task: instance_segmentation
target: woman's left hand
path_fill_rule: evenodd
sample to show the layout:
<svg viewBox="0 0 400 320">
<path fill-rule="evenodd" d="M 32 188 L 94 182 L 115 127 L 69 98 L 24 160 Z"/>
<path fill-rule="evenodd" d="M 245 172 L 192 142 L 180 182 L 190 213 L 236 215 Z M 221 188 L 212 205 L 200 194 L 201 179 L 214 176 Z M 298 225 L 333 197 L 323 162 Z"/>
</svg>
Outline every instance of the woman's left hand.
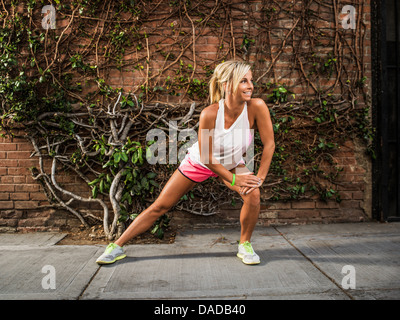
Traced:
<svg viewBox="0 0 400 320">
<path fill-rule="evenodd" d="M 254 189 L 259 188 L 262 184 L 264 180 L 265 179 L 261 179 L 261 181 L 257 187 L 240 187 L 239 192 L 239 193 L 243 195 L 244 194 L 248 194 L 254 190 Z"/>
</svg>

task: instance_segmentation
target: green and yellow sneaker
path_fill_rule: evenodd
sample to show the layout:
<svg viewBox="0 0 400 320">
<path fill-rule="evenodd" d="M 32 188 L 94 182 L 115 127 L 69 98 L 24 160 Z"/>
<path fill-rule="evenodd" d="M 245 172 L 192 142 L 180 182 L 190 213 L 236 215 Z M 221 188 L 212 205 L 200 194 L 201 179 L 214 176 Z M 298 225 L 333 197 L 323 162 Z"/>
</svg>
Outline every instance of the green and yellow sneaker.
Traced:
<svg viewBox="0 0 400 320">
<path fill-rule="evenodd" d="M 126 257 L 126 255 L 123 250 L 123 248 L 114 243 L 110 243 L 107 247 L 105 251 L 96 261 L 99 264 L 109 264 L 113 263 L 118 260 L 120 260 Z"/>
<path fill-rule="evenodd" d="M 237 256 L 241 259 L 242 259 L 242 262 L 248 265 L 259 264 L 260 262 L 260 258 L 254 251 L 250 242 L 246 241 L 244 243 L 240 244 L 239 243 Z"/>
</svg>

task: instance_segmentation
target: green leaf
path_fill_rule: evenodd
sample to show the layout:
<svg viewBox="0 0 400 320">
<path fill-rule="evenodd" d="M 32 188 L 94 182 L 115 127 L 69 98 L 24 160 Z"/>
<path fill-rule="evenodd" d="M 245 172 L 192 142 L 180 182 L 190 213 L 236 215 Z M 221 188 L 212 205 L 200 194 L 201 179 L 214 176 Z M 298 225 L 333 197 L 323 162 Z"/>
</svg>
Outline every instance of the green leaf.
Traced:
<svg viewBox="0 0 400 320">
<path fill-rule="evenodd" d="M 152 234 L 155 234 L 159 228 L 159 227 L 158 223 L 157 225 L 155 225 L 151 231 Z"/>
<path fill-rule="evenodd" d="M 134 213 L 136 214 L 132 214 L 129 216 L 131 220 L 133 220 L 140 214 Z"/>
<path fill-rule="evenodd" d="M 149 161 L 152 157 L 152 153 L 149 147 L 146 147 L 146 159 L 149 159 Z"/>
<path fill-rule="evenodd" d="M 92 190 L 92 197 L 95 198 L 97 197 L 98 189 L 98 188 L 96 185 Z"/>
<path fill-rule="evenodd" d="M 143 159 L 142 155 L 143 151 L 141 147 L 139 147 L 138 150 L 138 159 L 140 164 L 143 164 Z"/>
<path fill-rule="evenodd" d="M 153 172 L 148 172 L 150 173 L 147 173 L 146 177 L 150 179 L 152 179 L 157 176 L 157 174 Z"/>
<path fill-rule="evenodd" d="M 98 178 L 88 183 L 89 187 L 90 186 L 97 184 L 99 181 L 99 180 Z"/>
<path fill-rule="evenodd" d="M 141 180 L 141 185 L 146 189 L 150 188 L 149 187 L 149 184 L 147 178 L 145 177 L 144 176 Z"/>
<path fill-rule="evenodd" d="M 121 154 L 120 152 L 121 159 L 125 162 L 129 161 L 128 160 L 128 157 L 126 153 L 122 152 Z"/>
<path fill-rule="evenodd" d="M 164 232 L 162 228 L 159 228 L 156 232 L 156 236 L 160 239 L 162 239 L 164 235 Z"/>
<path fill-rule="evenodd" d="M 138 160 L 138 154 L 136 150 L 133 155 L 131 160 L 132 162 L 132 163 L 136 164 Z"/>
<path fill-rule="evenodd" d="M 159 184 L 153 180 L 148 181 L 150 182 L 150 184 L 154 186 L 159 187 Z"/>
</svg>

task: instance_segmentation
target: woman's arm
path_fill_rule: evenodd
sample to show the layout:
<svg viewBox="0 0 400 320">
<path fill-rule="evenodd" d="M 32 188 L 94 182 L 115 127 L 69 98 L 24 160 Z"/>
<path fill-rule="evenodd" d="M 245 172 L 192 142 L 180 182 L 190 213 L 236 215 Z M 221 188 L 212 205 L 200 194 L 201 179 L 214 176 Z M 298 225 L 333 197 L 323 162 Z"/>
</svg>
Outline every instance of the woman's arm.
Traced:
<svg viewBox="0 0 400 320">
<path fill-rule="evenodd" d="M 259 169 L 257 175 L 259 177 L 263 180 L 265 180 L 269 170 L 275 148 L 274 135 L 273 127 L 268 107 L 262 99 L 255 99 L 256 105 L 255 121 L 256 121 L 262 143 L 263 143 L 263 150 Z"/>
<path fill-rule="evenodd" d="M 256 112 L 255 113 L 255 119 L 260 135 L 263 145 L 263 150 L 259 168 L 258 172 L 256 176 L 264 181 L 268 173 L 272 159 L 275 148 L 274 135 L 272 123 L 269 110 L 265 102 L 261 99 L 254 99 Z M 245 194 L 252 192 L 255 188 L 242 187 L 244 188 L 240 188 L 240 193 Z M 261 186 L 262 182 L 261 184 L 257 187 Z"/>
</svg>

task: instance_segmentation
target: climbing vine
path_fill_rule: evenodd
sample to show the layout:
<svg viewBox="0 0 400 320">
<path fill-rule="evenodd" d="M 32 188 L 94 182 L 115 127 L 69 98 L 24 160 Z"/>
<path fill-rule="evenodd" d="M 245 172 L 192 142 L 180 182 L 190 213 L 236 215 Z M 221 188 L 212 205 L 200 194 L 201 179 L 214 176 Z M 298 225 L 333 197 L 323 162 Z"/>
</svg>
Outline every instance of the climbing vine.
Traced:
<svg viewBox="0 0 400 320">
<path fill-rule="evenodd" d="M 333 155 L 346 138 L 358 136 L 366 141 L 366 151 L 373 157 L 372 144 L 375 132 L 370 123 L 370 105 L 362 51 L 366 30 L 362 15 L 365 5 L 363 0 L 354 1 L 357 12 L 356 30 L 346 30 L 340 27 L 340 9 L 338 0 L 327 3 L 315 0 L 293 2 L 289 1 L 156 1 L 50 1 L 56 12 L 56 29 L 43 28 L 43 6 L 49 4 L 39 0 L 17 1 L 0 0 L 0 76 L 1 126 L 4 134 L 22 136 L 32 142 L 40 166 L 31 169 L 33 177 L 43 185 L 50 204 L 75 214 L 85 226 L 102 221 L 106 235 L 111 239 L 152 202 L 178 164 L 149 164 L 144 159 L 153 141 L 145 140 L 149 130 L 157 128 L 170 135 L 169 119 L 177 122 L 176 130 L 197 129 L 199 114 L 208 102 L 208 81 L 216 64 L 231 58 L 248 60 L 252 63 L 256 95 L 267 102 L 273 122 L 276 148 L 267 179 L 262 187 L 264 201 L 303 199 L 318 195 L 322 199 L 341 199 L 336 187 L 341 169 Z M 233 203 L 240 198 L 210 178 L 184 196 L 174 208 L 202 215 L 214 214 L 224 205 Z M 74 192 L 56 180 L 65 170 L 76 174 L 91 190 L 90 195 Z M 104 212 L 102 216 L 79 210 L 79 202 L 89 202 Z M 261 140 L 257 132 L 255 139 L 255 172 L 257 172 L 262 151 Z M 162 236 L 162 228 L 169 220 L 165 215 L 152 229 L 157 235 Z M 44 159 L 51 159 L 51 169 L 43 165 Z M 228 202 L 227 192 L 233 195 Z M 186 142 L 179 141 L 178 148 Z"/>
</svg>

